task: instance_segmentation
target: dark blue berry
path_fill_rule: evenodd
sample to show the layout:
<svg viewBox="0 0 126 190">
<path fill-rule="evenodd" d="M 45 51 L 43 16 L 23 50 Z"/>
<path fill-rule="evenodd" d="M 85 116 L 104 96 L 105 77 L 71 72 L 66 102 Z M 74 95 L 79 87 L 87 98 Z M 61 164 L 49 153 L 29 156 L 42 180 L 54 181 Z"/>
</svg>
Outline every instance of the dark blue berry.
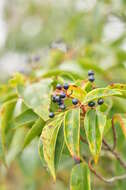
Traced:
<svg viewBox="0 0 126 190">
<path fill-rule="evenodd" d="M 50 118 L 53 118 L 55 116 L 53 112 L 50 112 L 49 115 Z"/>
<path fill-rule="evenodd" d="M 60 100 L 61 101 L 57 102 L 58 105 L 62 105 L 64 103 Z"/>
<path fill-rule="evenodd" d="M 66 95 L 63 91 L 60 95 L 60 98 L 65 98 L 66 96 Z"/>
<path fill-rule="evenodd" d="M 53 95 L 52 98 L 52 100 L 55 104 L 56 100 L 56 95 Z"/>
<path fill-rule="evenodd" d="M 88 72 L 88 76 L 94 75 L 94 71 L 90 70 Z"/>
<path fill-rule="evenodd" d="M 78 99 L 74 98 L 73 100 L 72 98 L 72 103 L 75 105 L 79 104 L 78 103 Z"/>
<path fill-rule="evenodd" d="M 97 103 L 100 105 L 101 105 L 105 102 L 104 101 L 101 97 L 100 100 L 99 98 Z"/>
<path fill-rule="evenodd" d="M 90 82 L 94 82 L 95 78 L 94 79 L 94 75 L 90 75 L 88 79 Z"/>
<path fill-rule="evenodd" d="M 94 107 L 95 106 L 95 102 L 92 101 L 88 103 L 89 108 L 90 107 Z"/>
<path fill-rule="evenodd" d="M 62 104 L 58 107 L 62 110 L 65 110 L 66 106 L 63 104 Z"/>
<path fill-rule="evenodd" d="M 56 102 L 60 102 L 61 100 L 60 96 L 56 96 L 55 98 Z"/>
<path fill-rule="evenodd" d="M 57 84 L 56 87 L 56 89 L 61 90 L 62 88 L 61 84 Z"/>
<path fill-rule="evenodd" d="M 69 87 L 69 86 L 66 82 L 63 87 L 66 91 Z"/>
</svg>

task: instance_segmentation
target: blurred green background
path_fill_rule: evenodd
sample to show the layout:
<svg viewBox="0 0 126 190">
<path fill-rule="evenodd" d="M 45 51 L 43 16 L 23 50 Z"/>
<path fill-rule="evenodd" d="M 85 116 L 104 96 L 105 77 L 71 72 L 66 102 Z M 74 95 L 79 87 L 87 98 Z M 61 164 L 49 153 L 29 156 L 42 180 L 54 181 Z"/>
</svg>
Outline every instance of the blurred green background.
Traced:
<svg viewBox="0 0 126 190">
<path fill-rule="evenodd" d="M 102 86 L 112 82 L 119 82 L 126 83 L 126 0 L 45 0 L 0 0 L 0 72 L 0 83 L 6 83 L 7 79 L 11 77 L 14 72 L 18 71 L 34 77 L 47 76 L 53 76 L 54 73 L 58 75 L 60 74 L 60 70 L 70 74 L 77 78 L 86 78 L 88 69 L 93 69 L 96 73 L 96 81 L 97 85 Z M 8 155 L 8 159 L 11 164 L 9 168 L 7 169 L 0 165 L 0 190 L 60 190 L 69 190 L 69 175 L 73 162 L 69 157 L 64 159 L 59 170 L 56 184 L 53 183 L 52 179 L 46 170 L 42 165 L 38 155 L 37 145 L 38 139 L 34 140 L 29 147 L 24 150 L 22 154 L 17 151 L 18 149 L 17 139 L 21 141 L 21 135 L 22 131 L 17 131 L 15 137 L 11 143 L 10 151 Z M 126 186 L 126 182 L 120 182 L 112 186 L 108 186 L 96 179 L 92 182 L 95 184 L 95 189 L 100 190 L 112 189 L 115 190 L 125 190 Z M 126 147 L 120 131 L 118 136 L 119 142 L 118 149 L 123 152 L 123 155 L 126 160 L 126 155 L 124 147 Z M 116 104 L 118 110 L 126 112 L 126 108 L 122 108 L 121 105 L 125 105 L 126 103 L 120 99 L 114 103 Z M 117 174 L 120 168 L 116 162 L 113 167 L 108 168 L 108 172 L 114 169 Z M 104 161 L 105 168 L 108 161 L 105 156 Z"/>
</svg>

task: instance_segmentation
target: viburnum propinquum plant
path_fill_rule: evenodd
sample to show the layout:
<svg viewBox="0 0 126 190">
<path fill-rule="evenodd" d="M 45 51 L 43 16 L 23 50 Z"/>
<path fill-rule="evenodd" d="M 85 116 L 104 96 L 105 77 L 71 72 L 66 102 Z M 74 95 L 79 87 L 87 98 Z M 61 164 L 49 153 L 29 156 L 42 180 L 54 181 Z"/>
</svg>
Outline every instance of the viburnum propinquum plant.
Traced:
<svg viewBox="0 0 126 190">
<path fill-rule="evenodd" d="M 56 179 L 56 173 L 64 154 L 72 157 L 73 161 L 73 168 L 71 172 L 70 183 L 70 190 L 91 190 L 91 183 L 90 176 L 92 172 L 100 180 L 106 183 L 112 183 L 116 181 L 126 179 L 126 173 L 119 176 L 111 176 L 111 178 L 107 178 L 97 171 L 97 167 L 99 164 L 99 160 L 102 154 L 109 153 L 118 161 L 124 170 L 126 170 L 126 162 L 121 157 L 116 148 L 117 138 L 115 125 L 117 122 L 126 138 L 126 113 L 118 113 L 113 114 L 112 108 L 114 97 L 126 98 L 126 84 L 113 83 L 103 88 L 96 87 L 95 82 L 95 73 L 91 70 L 87 74 L 88 78 L 83 80 L 66 81 L 63 77 L 56 76 L 56 77 L 33 79 L 35 78 L 24 76 L 18 73 L 5 85 L 1 86 L 0 91 L 0 97 L 1 115 L 0 120 L 1 130 L 0 153 L 0 158 L 5 165 L 9 165 L 10 161 L 8 154 L 8 151 L 10 143 L 15 136 L 16 130 L 20 128 L 25 128 L 21 139 L 19 132 L 18 136 L 21 146 L 19 150 L 17 143 L 13 154 L 18 155 L 25 148 L 26 148 L 35 137 L 40 137 L 39 142 L 39 154 L 42 162 L 48 169 L 55 182 Z M 107 141 L 107 136 L 111 131 L 113 135 L 113 145 Z"/>
</svg>

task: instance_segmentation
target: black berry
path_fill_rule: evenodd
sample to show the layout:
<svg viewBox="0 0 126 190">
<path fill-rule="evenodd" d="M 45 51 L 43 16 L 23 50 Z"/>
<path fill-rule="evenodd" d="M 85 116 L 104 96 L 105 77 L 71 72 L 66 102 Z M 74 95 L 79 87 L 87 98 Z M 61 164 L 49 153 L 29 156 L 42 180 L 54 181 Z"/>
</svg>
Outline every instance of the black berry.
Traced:
<svg viewBox="0 0 126 190">
<path fill-rule="evenodd" d="M 52 97 L 52 101 L 55 102 L 56 102 L 56 95 L 53 95 Z"/>
<path fill-rule="evenodd" d="M 62 104 L 58 107 L 62 110 L 65 110 L 66 106 L 63 104 Z"/>
<path fill-rule="evenodd" d="M 60 96 L 56 96 L 55 98 L 56 102 L 60 102 L 61 100 Z"/>
<path fill-rule="evenodd" d="M 66 82 L 63 87 L 66 91 L 69 87 L 69 86 Z"/>
<path fill-rule="evenodd" d="M 78 99 L 74 98 L 73 100 L 72 98 L 72 102 L 74 105 L 78 104 Z"/>
<path fill-rule="evenodd" d="M 92 101 L 88 103 L 89 108 L 90 107 L 94 107 L 95 106 L 95 102 Z"/>
<path fill-rule="evenodd" d="M 99 98 L 97 103 L 100 105 L 101 105 L 105 102 L 104 101 L 101 97 L 100 100 Z"/>
<path fill-rule="evenodd" d="M 61 90 L 62 88 L 61 84 L 57 84 L 56 87 L 56 89 Z"/>
<path fill-rule="evenodd" d="M 60 95 L 60 98 L 65 98 L 66 96 L 66 95 L 63 91 Z"/>
<path fill-rule="evenodd" d="M 62 105 L 64 103 L 60 100 L 61 101 L 57 102 L 58 105 Z"/>
<path fill-rule="evenodd" d="M 94 75 L 94 71 L 90 70 L 88 72 L 88 76 Z"/>
<path fill-rule="evenodd" d="M 90 75 L 88 79 L 90 82 L 94 82 L 95 78 L 94 79 L 94 75 Z"/>
<path fill-rule="evenodd" d="M 49 115 L 50 118 L 53 118 L 55 116 L 53 112 L 50 112 Z"/>
</svg>

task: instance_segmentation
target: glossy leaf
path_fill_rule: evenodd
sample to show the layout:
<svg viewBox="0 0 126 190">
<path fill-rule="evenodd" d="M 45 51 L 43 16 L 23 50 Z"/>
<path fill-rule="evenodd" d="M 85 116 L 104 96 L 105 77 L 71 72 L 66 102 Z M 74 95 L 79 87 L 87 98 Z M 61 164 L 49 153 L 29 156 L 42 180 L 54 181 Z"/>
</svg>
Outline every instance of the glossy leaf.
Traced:
<svg viewBox="0 0 126 190">
<path fill-rule="evenodd" d="M 122 94 L 118 89 L 114 89 L 102 88 L 98 88 L 96 89 L 95 89 L 89 92 L 85 97 L 83 101 L 84 104 L 88 103 L 90 101 L 96 100 L 97 99 L 111 96 L 115 96 L 122 95 Z"/>
<path fill-rule="evenodd" d="M 90 174 L 90 172 L 87 164 L 81 163 L 82 164 L 75 165 L 73 169 L 72 170 L 70 182 L 70 190 L 91 190 Z"/>
<path fill-rule="evenodd" d="M 52 121 L 47 124 L 44 128 L 42 132 L 41 139 L 42 139 L 43 147 L 44 158 L 52 175 L 54 179 L 55 180 L 56 180 L 55 171 L 55 156 L 56 142 L 58 133 L 62 123 L 62 118 L 61 116 L 63 115 L 61 115 L 59 116 Z"/>
<path fill-rule="evenodd" d="M 88 111 L 85 116 L 84 122 L 84 126 L 86 134 L 86 135 L 88 142 L 90 151 L 93 156 L 93 157 L 95 161 L 95 163 L 97 163 L 101 149 L 103 133 L 104 132 L 104 128 L 106 124 L 106 116 L 101 112 L 99 112 L 95 110 L 92 109 Z"/>
<path fill-rule="evenodd" d="M 24 143 L 23 148 L 24 148 L 37 136 L 41 134 L 42 130 L 43 126 L 44 128 L 45 122 L 45 121 L 40 118 L 39 117 L 35 123 L 34 123 L 32 127 L 27 134 L 24 140 Z"/>
<path fill-rule="evenodd" d="M 34 112 L 39 115 L 42 119 L 47 120 L 48 118 L 49 113 L 50 97 L 52 91 L 52 87 L 51 86 L 52 80 L 50 79 L 45 79 L 40 82 L 32 84 L 26 87 L 20 86 L 18 86 L 18 92 L 20 96 L 21 96 L 25 103 L 29 108 L 33 109 Z"/>
<path fill-rule="evenodd" d="M 64 122 L 64 136 L 66 144 L 73 158 L 78 159 L 80 158 L 80 150 L 79 146 L 80 142 L 80 110 L 78 107 L 77 109 L 73 109 L 66 112 Z"/>
</svg>

